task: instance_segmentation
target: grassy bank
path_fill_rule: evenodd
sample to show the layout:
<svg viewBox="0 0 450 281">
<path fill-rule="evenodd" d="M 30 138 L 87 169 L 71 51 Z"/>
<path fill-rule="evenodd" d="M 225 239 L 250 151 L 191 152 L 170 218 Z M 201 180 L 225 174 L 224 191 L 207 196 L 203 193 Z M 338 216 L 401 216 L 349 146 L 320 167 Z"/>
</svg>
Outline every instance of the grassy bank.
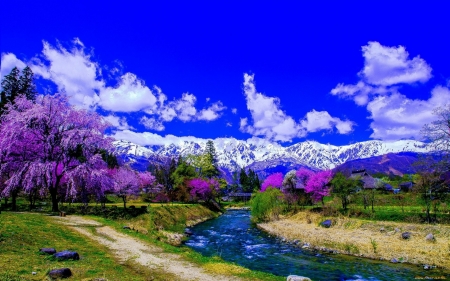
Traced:
<svg viewBox="0 0 450 281">
<path fill-rule="evenodd" d="M 56 268 L 69 267 L 75 276 L 70 279 L 88 281 L 97 278 L 104 278 L 111 280 L 177 280 L 161 271 L 147 268 L 137 265 L 133 260 L 121 261 L 116 259 L 109 249 L 80 234 L 69 227 L 58 223 L 54 218 L 41 213 L 21 213 L 1 212 L 0 217 L 0 269 L 0 281 L 29 280 L 45 280 L 49 270 Z M 231 263 L 224 261 L 218 256 L 210 257 L 205 257 L 189 248 L 173 242 L 174 235 L 180 237 L 186 227 L 220 215 L 199 204 L 156 204 L 148 208 L 148 213 L 127 219 L 123 218 L 113 219 L 90 215 L 84 216 L 111 227 L 120 232 L 161 248 L 166 253 L 175 254 L 201 268 L 208 273 L 226 275 L 243 280 L 285 280 L 285 277 L 280 277 L 265 273 L 253 271 Z M 71 261 L 59 262 L 38 253 L 38 249 L 44 247 L 55 247 L 58 251 L 67 249 L 77 251 L 82 258 L 78 261 Z M 95 232 L 94 227 L 82 226 L 90 231 Z M 126 225 L 132 229 L 122 229 Z M 36 271 L 36 275 L 31 274 Z"/>
<path fill-rule="evenodd" d="M 226 275 L 238 277 L 244 280 L 269 280 L 267 281 L 285 280 L 285 277 L 275 276 L 271 274 L 251 270 L 223 260 L 218 256 L 206 257 L 185 246 L 180 245 L 174 241 L 174 235 L 182 234 L 187 226 L 192 226 L 200 222 L 217 217 L 219 214 L 211 211 L 205 207 L 199 204 L 189 205 L 178 205 L 162 204 L 149 209 L 149 214 L 140 216 L 130 219 L 112 219 L 90 216 L 88 217 L 96 220 L 101 223 L 112 227 L 118 231 L 154 245 L 161 247 L 166 252 L 180 255 L 186 260 L 193 263 L 202 268 L 208 273 Z M 124 225 L 130 226 L 131 230 L 123 229 Z"/>
<path fill-rule="evenodd" d="M 57 224 L 51 217 L 39 214 L 27 213 L 17 213 L 1 212 L 0 217 L 0 281 L 23 280 L 44 280 L 48 272 L 53 269 L 67 267 L 72 271 L 74 280 L 93 280 L 97 278 L 107 278 L 107 280 L 166 280 L 163 274 L 140 267 L 128 261 L 118 261 L 109 253 L 107 248 L 97 244 L 80 234 L 64 226 Z M 57 251 L 68 250 L 78 251 L 81 260 L 75 261 L 55 261 L 51 257 L 39 254 L 38 249 L 45 247 L 54 247 Z M 144 276 L 154 276 L 152 279 Z"/>
<path fill-rule="evenodd" d="M 450 226 L 395 222 L 389 221 L 379 221 L 356 219 L 342 216 L 332 217 L 325 217 L 319 214 L 308 211 L 304 211 L 282 220 L 259 224 L 259 227 L 272 234 L 290 240 L 299 240 L 303 243 L 310 243 L 313 248 L 325 248 L 341 253 L 377 259 L 389 260 L 393 259 L 414 264 L 428 264 L 450 269 Z M 323 228 L 319 224 L 326 219 L 331 219 L 333 223 L 331 228 Z M 401 232 L 411 232 L 411 238 L 407 240 L 401 238 Z M 424 238 L 430 233 L 434 234 L 435 241 L 428 241 Z"/>
</svg>

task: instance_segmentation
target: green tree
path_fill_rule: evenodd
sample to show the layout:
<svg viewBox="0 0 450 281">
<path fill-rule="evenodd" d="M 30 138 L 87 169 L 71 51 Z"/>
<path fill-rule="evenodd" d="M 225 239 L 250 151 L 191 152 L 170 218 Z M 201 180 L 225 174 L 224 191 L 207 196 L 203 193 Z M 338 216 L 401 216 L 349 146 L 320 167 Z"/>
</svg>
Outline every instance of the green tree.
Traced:
<svg viewBox="0 0 450 281">
<path fill-rule="evenodd" d="M 2 115 L 8 103 L 14 103 L 14 101 L 20 94 L 24 94 L 28 100 L 35 100 L 36 92 L 36 87 L 34 83 L 34 74 L 28 66 L 23 69 L 21 74 L 17 67 L 14 67 L 9 74 L 2 79 L 1 84 L 2 90 L 0 94 L 0 116 Z"/>
<path fill-rule="evenodd" d="M 170 178 L 173 182 L 173 195 L 179 200 L 184 201 L 188 201 L 190 197 L 189 198 L 189 193 L 187 189 L 187 181 L 194 178 L 198 176 L 195 170 L 195 168 L 186 161 L 180 157 L 176 168 L 174 172 L 170 176 Z"/>
<path fill-rule="evenodd" d="M 349 196 L 353 193 L 355 193 L 358 186 L 359 182 L 357 179 L 347 178 L 340 172 L 335 175 L 331 181 L 332 190 L 341 200 L 343 209 L 346 211 L 349 203 Z"/>
<path fill-rule="evenodd" d="M 242 188 L 242 191 L 247 191 L 251 188 L 248 175 L 247 174 L 244 168 L 241 168 L 239 176 L 239 182 Z"/>
<path fill-rule="evenodd" d="M 268 221 L 278 219 L 280 215 L 284 209 L 284 195 L 279 189 L 270 187 L 263 192 L 257 192 L 252 199 L 251 204 L 251 212 L 252 220 L 256 222 L 264 221 Z"/>
</svg>

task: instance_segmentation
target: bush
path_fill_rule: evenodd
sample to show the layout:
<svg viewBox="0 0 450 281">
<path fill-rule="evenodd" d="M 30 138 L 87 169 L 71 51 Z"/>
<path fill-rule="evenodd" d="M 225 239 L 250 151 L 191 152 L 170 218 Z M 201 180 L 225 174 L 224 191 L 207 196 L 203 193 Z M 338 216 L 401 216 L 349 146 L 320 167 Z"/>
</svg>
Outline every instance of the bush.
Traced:
<svg viewBox="0 0 450 281">
<path fill-rule="evenodd" d="M 252 198 L 251 205 L 251 212 L 252 220 L 256 222 L 264 221 L 268 221 L 272 220 L 277 219 L 284 209 L 284 196 L 282 192 L 278 189 L 269 187 L 263 192 L 259 192 Z"/>
</svg>

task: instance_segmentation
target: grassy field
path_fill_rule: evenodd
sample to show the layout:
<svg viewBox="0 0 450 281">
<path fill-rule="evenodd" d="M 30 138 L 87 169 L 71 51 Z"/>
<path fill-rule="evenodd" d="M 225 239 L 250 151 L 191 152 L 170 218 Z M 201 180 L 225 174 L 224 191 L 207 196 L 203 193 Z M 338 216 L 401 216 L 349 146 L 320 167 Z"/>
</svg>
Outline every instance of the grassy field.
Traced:
<svg viewBox="0 0 450 281">
<path fill-rule="evenodd" d="M 163 274 L 156 272 L 151 272 L 145 268 L 137 266 L 128 261 L 120 262 L 111 255 L 106 248 L 99 245 L 66 227 L 55 223 L 51 217 L 30 213 L 17 213 L 1 212 L 0 217 L 0 266 L 1 270 L 0 281 L 13 280 L 44 280 L 48 272 L 52 269 L 66 267 L 71 268 L 74 280 L 93 280 L 97 278 L 107 278 L 107 280 L 168 280 Z M 42 255 L 37 251 L 43 247 L 54 247 L 57 251 L 66 250 L 78 251 L 81 260 L 75 261 L 54 261 L 51 256 Z"/>
<path fill-rule="evenodd" d="M 104 247 L 94 242 L 64 225 L 57 224 L 53 218 L 43 213 L 23 213 L 1 212 L 0 217 L 0 276 L 0 281 L 29 280 L 46 280 L 46 276 L 51 269 L 69 267 L 75 276 L 70 279 L 88 281 L 97 278 L 105 278 L 109 280 L 175 280 L 162 272 L 147 269 L 134 263 L 130 260 L 122 262 L 118 260 Z M 130 219 L 109 219 L 96 216 L 86 216 L 125 234 L 161 248 L 168 253 L 178 254 L 184 259 L 212 274 L 219 274 L 239 277 L 244 280 L 284 280 L 285 278 L 265 273 L 253 271 L 224 261 L 219 257 L 205 257 L 185 246 L 174 246 L 170 236 L 175 233 L 182 233 L 187 225 L 191 225 L 218 215 L 200 204 L 152 204 L 147 213 Z M 39 254 L 38 249 L 43 247 L 54 247 L 57 251 L 66 250 L 73 250 L 79 252 L 81 259 L 78 261 L 55 261 L 51 257 Z M 132 230 L 123 230 L 124 225 L 130 226 Z M 31 274 L 36 271 L 36 275 Z"/>
</svg>

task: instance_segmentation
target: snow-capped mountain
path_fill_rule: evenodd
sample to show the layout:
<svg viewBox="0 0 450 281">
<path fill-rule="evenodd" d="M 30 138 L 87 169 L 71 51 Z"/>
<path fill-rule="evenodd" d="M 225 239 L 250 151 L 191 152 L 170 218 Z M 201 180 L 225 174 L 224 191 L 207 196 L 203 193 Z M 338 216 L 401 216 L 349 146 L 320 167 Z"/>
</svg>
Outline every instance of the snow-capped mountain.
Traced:
<svg viewBox="0 0 450 281">
<path fill-rule="evenodd" d="M 277 143 L 258 138 L 253 138 L 246 140 L 239 140 L 232 138 L 219 138 L 214 140 L 219 166 L 231 171 L 241 167 L 256 166 L 269 168 L 273 165 L 280 165 L 280 163 L 291 163 L 288 165 L 306 166 L 315 169 L 328 169 L 333 168 L 350 160 L 361 159 L 382 155 L 389 153 L 408 152 L 412 152 L 425 153 L 430 151 L 430 147 L 426 144 L 418 141 L 410 140 L 404 140 L 392 142 L 378 141 L 368 141 L 342 146 L 327 145 L 312 141 L 299 142 L 290 146 L 284 147 Z M 197 141 L 188 141 L 179 139 L 172 143 L 163 145 L 142 146 L 126 141 L 119 140 L 114 142 L 115 147 L 118 154 L 128 157 L 129 160 L 136 159 L 146 159 L 154 157 L 169 157 L 186 156 L 190 154 L 198 154 L 203 153 L 207 140 L 197 139 Z"/>
</svg>

